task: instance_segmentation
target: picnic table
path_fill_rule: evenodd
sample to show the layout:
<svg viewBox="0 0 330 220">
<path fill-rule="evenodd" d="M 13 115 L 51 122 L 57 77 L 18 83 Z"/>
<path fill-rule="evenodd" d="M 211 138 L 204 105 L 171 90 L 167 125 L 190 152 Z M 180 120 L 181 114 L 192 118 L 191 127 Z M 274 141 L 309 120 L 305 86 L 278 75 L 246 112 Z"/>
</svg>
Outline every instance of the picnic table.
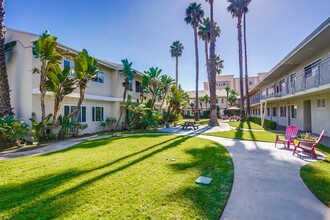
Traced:
<svg viewBox="0 0 330 220">
<path fill-rule="evenodd" d="M 199 126 L 198 122 L 185 122 L 182 126 L 182 130 L 187 129 L 190 127 L 191 127 L 195 130 L 199 128 Z"/>
<path fill-rule="evenodd" d="M 240 116 L 239 116 L 233 115 L 235 116 L 231 116 L 229 119 L 229 121 L 239 121 L 240 120 Z"/>
</svg>

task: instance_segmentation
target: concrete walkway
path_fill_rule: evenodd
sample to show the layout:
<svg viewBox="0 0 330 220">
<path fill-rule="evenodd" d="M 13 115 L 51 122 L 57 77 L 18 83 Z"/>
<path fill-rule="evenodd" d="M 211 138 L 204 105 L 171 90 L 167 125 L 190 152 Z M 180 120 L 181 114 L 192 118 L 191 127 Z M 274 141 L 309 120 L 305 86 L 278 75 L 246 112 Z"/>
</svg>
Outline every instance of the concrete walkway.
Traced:
<svg viewBox="0 0 330 220">
<path fill-rule="evenodd" d="M 226 147 L 232 157 L 234 165 L 234 183 L 230 197 L 225 209 L 221 217 L 222 220 L 241 219 L 274 219 L 278 220 L 285 219 L 287 220 L 292 219 L 302 220 L 306 219 L 330 219 L 330 208 L 327 207 L 312 194 L 300 178 L 300 168 L 308 162 L 292 156 L 292 151 L 288 150 L 275 148 L 273 143 L 234 140 L 224 138 L 198 135 L 200 137 L 215 141 Z"/>
<path fill-rule="evenodd" d="M 304 184 L 299 175 L 300 168 L 308 162 L 292 156 L 292 151 L 288 150 L 275 148 L 273 143 L 245 141 L 201 135 L 202 132 L 209 131 L 216 128 L 206 126 L 196 130 L 181 130 L 181 128 L 170 128 L 161 130 L 181 135 L 196 136 L 215 141 L 225 146 L 228 151 L 231 155 L 234 165 L 234 182 L 231 194 L 225 209 L 220 219 L 225 220 L 246 220 L 255 219 L 280 220 L 284 219 L 289 220 L 320 219 L 330 220 L 330 208 L 327 207 L 312 194 Z M 0 155 L 0 160 L 40 154 L 52 152 L 64 149 L 84 141 L 109 137 L 107 136 L 91 136 L 59 142 L 48 146 L 30 151 L 20 152 L 4 155 Z M 228 129 L 225 127 L 219 127 L 218 129 Z"/>
<path fill-rule="evenodd" d="M 35 149 L 34 150 L 24 151 L 12 153 L 4 154 L 0 154 L 0 160 L 5 160 L 22 157 L 28 156 L 32 156 L 37 155 L 49 153 L 65 149 L 77 144 L 83 142 L 90 140 L 94 140 L 97 139 L 110 137 L 112 135 L 108 135 L 100 136 L 94 135 L 92 136 L 84 137 L 67 140 L 62 141 L 60 142 L 54 143 L 44 147 Z"/>
</svg>

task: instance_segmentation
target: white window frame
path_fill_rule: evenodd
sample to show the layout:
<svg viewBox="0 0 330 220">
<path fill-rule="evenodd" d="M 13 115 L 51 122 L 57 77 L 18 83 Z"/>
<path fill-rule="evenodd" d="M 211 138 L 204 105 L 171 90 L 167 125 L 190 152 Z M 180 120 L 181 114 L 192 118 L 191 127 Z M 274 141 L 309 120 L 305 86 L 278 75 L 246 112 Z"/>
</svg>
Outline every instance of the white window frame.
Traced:
<svg viewBox="0 0 330 220">
<path fill-rule="evenodd" d="M 102 71 L 98 71 L 97 74 L 97 76 L 93 79 L 90 81 L 97 83 L 104 84 L 105 73 Z M 102 74 L 103 76 L 103 81 L 100 81 L 100 77 L 99 74 Z"/>
<path fill-rule="evenodd" d="M 92 122 L 98 122 L 104 121 L 105 117 L 104 118 L 105 112 L 105 107 L 103 106 L 92 106 Z M 102 120 L 98 121 L 96 119 L 96 118 L 96 108 L 102 108 L 103 109 L 102 113 L 103 111 Z M 95 116 L 95 120 L 94 121 L 93 114 Z M 94 111 L 95 109 L 95 113 Z"/>
<path fill-rule="evenodd" d="M 74 66 L 74 61 L 69 60 L 67 59 L 63 59 L 63 70 L 66 66 L 64 64 L 65 62 L 69 62 L 69 63 L 70 68 L 69 77 L 75 77 L 75 73 L 74 69 L 75 65 Z"/>
<path fill-rule="evenodd" d="M 289 116 L 293 119 L 297 119 L 298 112 L 298 105 L 296 104 L 291 104 L 290 107 L 291 109 L 290 110 L 291 116 Z M 295 106 L 297 107 L 296 110 L 296 115 L 294 115 L 294 112 L 292 107 Z M 296 117 L 293 117 L 294 116 Z"/>
<path fill-rule="evenodd" d="M 65 107 L 68 106 L 69 108 L 69 114 L 73 112 L 71 112 L 71 107 L 77 107 L 77 104 L 64 104 L 63 107 L 63 116 L 65 116 Z M 87 123 L 87 116 L 88 118 L 87 107 L 84 105 L 82 105 L 81 108 L 80 112 L 82 109 L 83 108 L 85 108 L 85 117 L 86 121 L 82 121 L 82 114 L 81 116 L 80 123 Z"/>
<path fill-rule="evenodd" d="M 324 97 L 319 97 L 321 98 L 317 98 L 316 101 L 316 108 L 319 109 L 326 109 L 326 98 Z M 319 107 L 318 104 L 318 100 L 322 100 L 323 98 L 324 102 L 324 107 Z"/>
</svg>

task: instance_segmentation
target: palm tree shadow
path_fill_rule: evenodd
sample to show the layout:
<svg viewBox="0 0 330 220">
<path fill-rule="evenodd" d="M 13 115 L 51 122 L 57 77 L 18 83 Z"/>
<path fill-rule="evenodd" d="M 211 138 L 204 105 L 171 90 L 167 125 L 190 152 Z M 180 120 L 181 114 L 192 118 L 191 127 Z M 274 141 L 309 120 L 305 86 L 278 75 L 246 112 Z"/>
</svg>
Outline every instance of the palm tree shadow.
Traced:
<svg viewBox="0 0 330 220">
<path fill-rule="evenodd" d="M 190 138 L 189 136 L 177 136 L 174 138 L 161 142 L 140 151 L 125 156 L 116 160 L 88 170 L 70 170 L 50 177 L 46 177 L 28 182 L 23 183 L 17 186 L 2 187 L 0 190 L 0 195 L 5 195 L 0 198 L 0 204 L 4 204 L 1 209 L 2 211 L 12 209 L 18 206 L 22 207 L 19 212 L 13 213 L 11 217 L 13 219 L 21 219 L 26 217 L 31 218 L 41 217 L 39 213 L 46 214 L 45 218 L 53 218 L 65 214 L 61 207 L 66 206 L 74 207 L 76 201 L 64 202 L 59 198 L 68 196 L 78 192 L 80 190 L 100 180 L 113 174 L 126 169 L 138 163 L 143 161 L 152 156 L 163 151 L 176 147 Z M 79 177 L 85 174 L 100 170 L 106 168 L 110 170 L 98 175 L 97 175 L 61 192 L 47 196 L 47 192 Z M 111 170 L 111 165 L 148 151 L 153 150 L 149 153 L 129 162 L 123 166 Z M 107 143 L 106 140 L 101 140 L 97 143 L 102 144 Z M 153 148 L 164 144 L 166 145 L 156 150 Z M 40 194 L 45 194 L 44 198 L 37 198 Z M 33 187 L 34 191 L 31 192 L 31 184 L 37 187 Z M 42 204 L 47 204 L 47 206 L 41 205 Z M 89 147 L 88 143 L 85 147 Z"/>
</svg>

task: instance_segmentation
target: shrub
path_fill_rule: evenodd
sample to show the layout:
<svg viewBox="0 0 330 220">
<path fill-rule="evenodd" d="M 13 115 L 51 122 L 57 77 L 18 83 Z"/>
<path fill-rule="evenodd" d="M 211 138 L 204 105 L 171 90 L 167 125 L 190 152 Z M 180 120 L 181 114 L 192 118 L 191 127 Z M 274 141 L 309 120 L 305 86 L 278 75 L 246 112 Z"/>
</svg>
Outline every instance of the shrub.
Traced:
<svg viewBox="0 0 330 220">
<path fill-rule="evenodd" d="M 264 119 L 264 126 L 262 126 L 266 129 L 271 129 L 273 130 L 277 128 L 277 123 L 273 121 L 266 119 Z M 257 117 L 250 117 L 249 120 L 257 124 L 261 125 L 261 118 Z"/>
<path fill-rule="evenodd" d="M 105 121 L 101 121 L 100 123 L 101 127 L 105 128 L 108 127 L 110 129 L 111 126 L 117 121 L 116 118 L 112 117 L 106 117 Z"/>
<path fill-rule="evenodd" d="M 30 133 L 30 129 L 28 125 L 24 122 L 21 120 L 15 120 L 13 116 L 6 116 L 0 118 L 0 143 L 2 143 L 6 144 L 15 142 L 15 143 L 19 145 L 19 140 L 28 137 Z"/>
</svg>

